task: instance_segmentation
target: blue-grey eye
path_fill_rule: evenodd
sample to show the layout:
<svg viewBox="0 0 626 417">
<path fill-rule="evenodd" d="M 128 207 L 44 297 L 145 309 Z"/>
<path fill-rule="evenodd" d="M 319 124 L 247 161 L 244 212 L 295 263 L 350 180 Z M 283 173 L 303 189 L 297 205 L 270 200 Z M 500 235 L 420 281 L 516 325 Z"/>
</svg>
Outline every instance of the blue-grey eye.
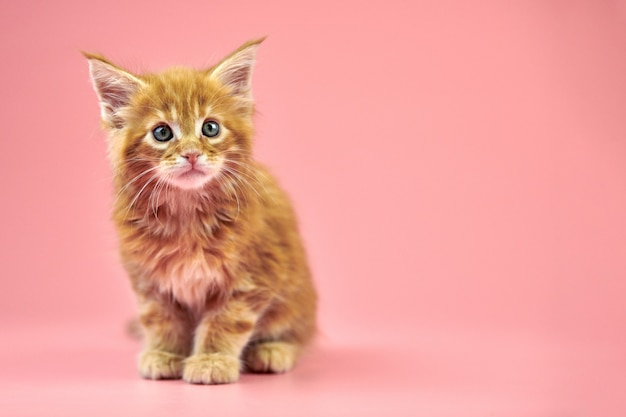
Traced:
<svg viewBox="0 0 626 417">
<path fill-rule="evenodd" d="M 173 137 L 173 133 L 171 129 L 168 125 L 160 125 L 153 129 L 152 133 L 155 140 L 159 142 L 165 142 L 170 141 Z"/>
<path fill-rule="evenodd" d="M 220 130 L 219 124 L 217 122 L 213 121 L 205 121 L 202 126 L 202 134 L 207 137 L 214 137 L 218 135 Z"/>
</svg>

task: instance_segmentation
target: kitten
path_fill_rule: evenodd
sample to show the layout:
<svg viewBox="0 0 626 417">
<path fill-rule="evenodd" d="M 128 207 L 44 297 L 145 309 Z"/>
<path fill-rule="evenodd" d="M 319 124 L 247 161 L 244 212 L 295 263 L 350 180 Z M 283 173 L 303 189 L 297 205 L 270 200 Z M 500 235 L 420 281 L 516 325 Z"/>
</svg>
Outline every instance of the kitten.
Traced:
<svg viewBox="0 0 626 417">
<path fill-rule="evenodd" d="M 100 102 L 103 124 L 110 137 L 110 152 L 117 198 L 114 204 L 114 221 L 119 235 L 121 258 L 136 294 L 145 347 L 139 358 L 138 368 L 142 377 L 153 379 L 183 379 L 189 383 L 211 384 L 232 383 L 239 378 L 240 368 L 255 372 L 285 372 L 291 368 L 314 333 L 316 298 L 294 214 L 287 197 L 267 171 L 252 158 L 253 110 L 251 79 L 257 49 L 262 39 L 246 43 L 208 71 L 175 68 L 156 74 L 136 75 L 124 70 L 98 55 L 87 54 L 92 81 Z"/>
</svg>

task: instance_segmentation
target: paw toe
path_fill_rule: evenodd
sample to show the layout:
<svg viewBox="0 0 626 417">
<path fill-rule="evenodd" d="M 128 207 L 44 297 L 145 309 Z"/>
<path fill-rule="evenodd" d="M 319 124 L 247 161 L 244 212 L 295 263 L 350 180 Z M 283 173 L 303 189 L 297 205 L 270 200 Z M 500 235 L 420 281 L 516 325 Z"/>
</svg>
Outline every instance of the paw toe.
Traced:
<svg viewBox="0 0 626 417">
<path fill-rule="evenodd" d="M 140 355 L 139 359 L 138 368 L 141 376 L 148 379 L 177 379 L 182 377 L 182 365 L 183 357 L 169 352 L 154 350 L 147 350 Z"/>
<path fill-rule="evenodd" d="M 186 382 L 197 384 L 222 384 L 231 383 L 237 381 L 239 377 L 239 362 L 237 358 L 233 356 L 216 353 L 204 354 L 194 355 L 186 359 L 184 363 L 183 378 Z"/>
<path fill-rule="evenodd" d="M 266 342 L 251 346 L 247 350 L 244 359 L 247 367 L 250 371 L 257 372 L 282 373 L 291 369 L 295 364 L 299 349 L 295 345 L 284 342 Z"/>
</svg>

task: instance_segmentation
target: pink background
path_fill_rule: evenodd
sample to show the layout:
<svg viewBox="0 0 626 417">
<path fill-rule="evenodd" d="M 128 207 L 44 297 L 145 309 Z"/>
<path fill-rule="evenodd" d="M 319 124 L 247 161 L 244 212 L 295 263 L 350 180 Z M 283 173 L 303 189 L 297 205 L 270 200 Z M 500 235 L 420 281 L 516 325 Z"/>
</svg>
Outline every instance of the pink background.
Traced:
<svg viewBox="0 0 626 417">
<path fill-rule="evenodd" d="M 25 0 L 0 5 L 0 119 L 3 130 L 0 157 L 0 282 L 0 414 L 9 416 L 190 415 L 327 416 L 624 416 L 626 405 L 626 3 L 617 1 L 279 1 L 48 1 Z M 157 70 L 173 64 L 208 66 L 246 40 L 269 34 L 261 48 L 253 83 L 257 105 L 257 156 L 271 166 L 295 200 L 320 295 L 320 341 L 293 373 L 281 376 L 245 375 L 239 384 L 219 387 L 194 387 L 183 383 L 142 381 L 135 372 L 135 358 L 140 344 L 125 337 L 124 324 L 134 313 L 133 297 L 116 256 L 116 240 L 110 220 L 111 180 L 96 100 L 80 50 L 99 52 L 132 70 Z"/>
</svg>

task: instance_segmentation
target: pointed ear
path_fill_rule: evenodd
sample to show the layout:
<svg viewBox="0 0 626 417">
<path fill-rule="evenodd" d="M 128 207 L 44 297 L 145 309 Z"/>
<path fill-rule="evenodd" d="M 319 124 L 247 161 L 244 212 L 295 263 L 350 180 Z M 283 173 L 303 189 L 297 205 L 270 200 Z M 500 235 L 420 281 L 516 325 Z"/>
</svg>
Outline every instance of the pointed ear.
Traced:
<svg viewBox="0 0 626 417">
<path fill-rule="evenodd" d="M 116 66 L 100 55 L 82 53 L 88 59 L 92 83 L 100 102 L 101 114 L 102 120 L 110 126 L 118 129 L 123 127 L 123 121 L 117 113 L 119 109 L 125 106 L 129 103 L 131 97 L 143 83 L 140 79 L 128 72 Z"/>
<path fill-rule="evenodd" d="M 232 53 L 210 70 L 210 76 L 218 81 L 230 89 L 232 95 L 247 99 L 251 99 L 251 79 L 257 51 L 259 45 L 265 38 L 259 39 L 247 42 L 234 52 Z"/>
</svg>

